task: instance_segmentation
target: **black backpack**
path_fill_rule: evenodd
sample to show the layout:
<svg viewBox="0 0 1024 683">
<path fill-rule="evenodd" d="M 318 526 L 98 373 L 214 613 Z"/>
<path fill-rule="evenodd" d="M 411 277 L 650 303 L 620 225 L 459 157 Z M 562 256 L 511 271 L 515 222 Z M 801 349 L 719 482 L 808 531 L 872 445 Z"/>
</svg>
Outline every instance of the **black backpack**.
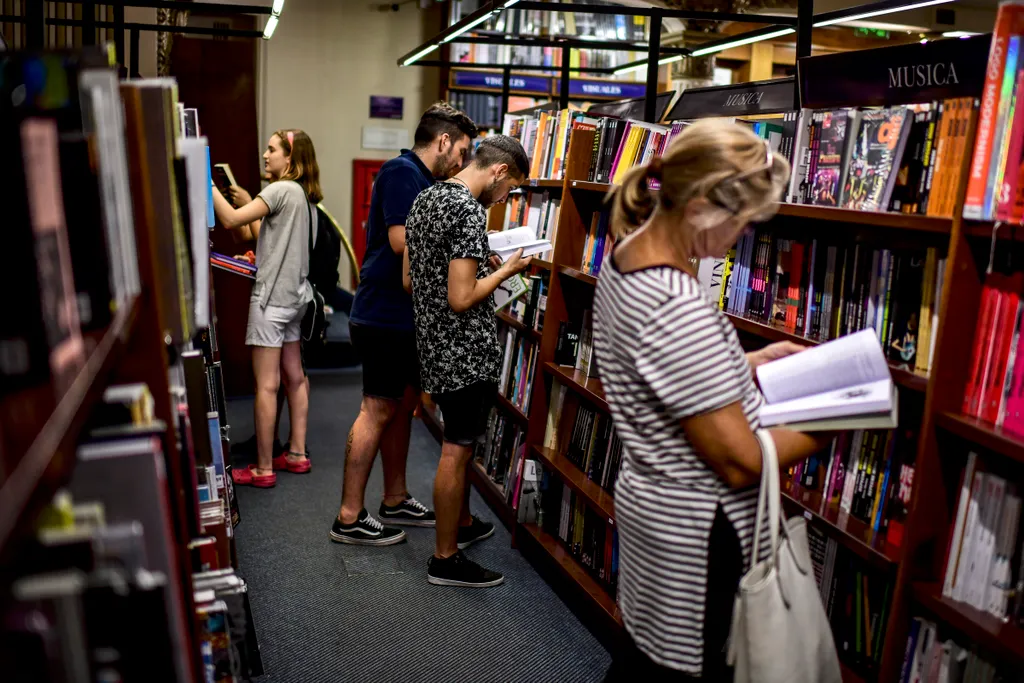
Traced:
<svg viewBox="0 0 1024 683">
<path fill-rule="evenodd" d="M 339 266 L 341 254 L 341 239 L 329 218 L 325 214 L 318 206 L 316 212 L 316 238 L 310 259 L 309 270 L 307 278 L 314 286 L 327 300 L 331 300 L 339 280 Z"/>
</svg>

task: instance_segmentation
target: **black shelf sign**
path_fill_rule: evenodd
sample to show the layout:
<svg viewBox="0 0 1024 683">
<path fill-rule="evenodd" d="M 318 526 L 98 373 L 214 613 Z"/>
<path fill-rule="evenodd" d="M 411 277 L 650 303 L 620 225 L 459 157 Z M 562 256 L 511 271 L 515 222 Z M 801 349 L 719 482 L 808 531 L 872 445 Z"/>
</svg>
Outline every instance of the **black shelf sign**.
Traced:
<svg viewBox="0 0 1024 683">
<path fill-rule="evenodd" d="M 794 110 L 796 102 L 795 95 L 795 78 L 787 78 L 704 88 L 685 89 L 667 117 L 669 121 L 687 120 L 708 117 L 723 117 L 756 115 L 781 113 Z"/>
<path fill-rule="evenodd" d="M 983 89 L 991 35 L 980 35 L 964 38 L 955 38 L 798 59 L 801 107 L 813 109 L 856 106 L 879 106 L 922 103 L 956 97 L 980 97 Z"/>
<path fill-rule="evenodd" d="M 626 119 L 644 120 L 645 108 L 645 97 L 636 97 L 628 99 L 592 105 L 587 111 L 588 114 Z M 657 94 L 656 98 L 655 117 L 654 122 L 661 121 L 666 110 L 675 94 L 674 90 Z"/>
</svg>

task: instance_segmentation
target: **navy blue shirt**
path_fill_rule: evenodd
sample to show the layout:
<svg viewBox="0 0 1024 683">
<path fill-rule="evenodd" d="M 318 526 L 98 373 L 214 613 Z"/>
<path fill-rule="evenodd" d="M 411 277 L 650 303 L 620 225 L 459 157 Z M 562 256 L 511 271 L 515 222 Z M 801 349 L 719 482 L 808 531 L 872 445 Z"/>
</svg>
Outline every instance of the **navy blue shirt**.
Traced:
<svg viewBox="0 0 1024 683">
<path fill-rule="evenodd" d="M 366 249 L 350 317 L 352 323 L 381 327 L 414 331 L 412 298 L 402 287 L 402 255 L 394 253 L 388 238 L 388 227 L 395 225 L 405 225 L 407 216 L 417 195 L 435 183 L 431 173 L 415 153 L 409 150 L 402 150 L 401 155 L 384 163 L 379 171 L 372 190 L 370 212 L 366 234 Z"/>
</svg>

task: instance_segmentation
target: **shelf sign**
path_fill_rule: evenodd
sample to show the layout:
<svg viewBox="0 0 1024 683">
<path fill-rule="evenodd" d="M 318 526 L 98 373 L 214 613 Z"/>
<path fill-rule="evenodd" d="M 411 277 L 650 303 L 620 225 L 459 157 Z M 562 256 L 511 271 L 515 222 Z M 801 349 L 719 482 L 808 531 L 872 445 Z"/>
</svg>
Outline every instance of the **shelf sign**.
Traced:
<svg viewBox="0 0 1024 683">
<path fill-rule="evenodd" d="M 798 59 L 801 107 L 816 109 L 851 106 L 878 106 L 922 103 L 956 97 L 979 97 L 983 89 L 991 35 L 980 35 L 964 38 L 956 38 Z"/>
<path fill-rule="evenodd" d="M 669 121 L 685 120 L 706 117 L 739 116 L 778 113 L 795 110 L 795 78 L 780 79 L 706 88 L 692 88 L 684 90 L 679 99 L 667 117 Z"/>
<path fill-rule="evenodd" d="M 503 74 L 491 72 L 452 70 L 452 87 L 493 89 L 500 93 L 503 87 Z M 550 95 L 551 91 L 551 79 L 547 77 L 511 74 L 509 86 L 510 90 L 535 94 Z"/>
<path fill-rule="evenodd" d="M 569 88 L 570 98 L 579 99 L 586 99 L 594 97 L 625 98 L 643 97 L 646 92 L 646 85 L 642 83 L 635 83 L 599 80 L 592 80 L 570 79 Z M 557 95 L 560 91 L 560 79 L 555 78 L 554 91 Z"/>
</svg>

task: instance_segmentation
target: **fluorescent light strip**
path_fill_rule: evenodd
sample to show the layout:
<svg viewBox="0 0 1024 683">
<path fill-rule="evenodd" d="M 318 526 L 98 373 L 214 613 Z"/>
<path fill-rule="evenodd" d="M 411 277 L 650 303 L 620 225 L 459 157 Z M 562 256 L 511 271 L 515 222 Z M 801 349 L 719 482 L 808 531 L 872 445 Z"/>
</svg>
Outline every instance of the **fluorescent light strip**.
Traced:
<svg viewBox="0 0 1024 683">
<path fill-rule="evenodd" d="M 509 0 L 502 6 L 501 10 L 507 9 L 511 7 L 519 2 L 519 0 Z"/>
<path fill-rule="evenodd" d="M 756 36 L 723 43 L 705 48 L 699 48 L 692 51 L 691 56 L 695 57 L 718 52 L 740 46 L 771 39 L 791 34 L 797 32 L 792 28 L 786 28 Z"/>
<path fill-rule="evenodd" d="M 402 66 L 407 66 L 418 60 L 424 56 L 439 48 L 439 44 L 433 44 L 424 49 L 405 60 L 402 64 Z"/>
<path fill-rule="evenodd" d="M 274 31 L 275 31 L 279 21 L 279 17 L 276 15 L 271 15 L 268 20 L 265 26 L 263 34 L 263 38 L 269 40 L 273 35 Z"/>
<path fill-rule="evenodd" d="M 449 42 L 465 33 L 476 26 L 482 23 L 491 17 L 491 13 L 487 13 L 477 18 L 477 19 L 463 27 L 454 33 L 441 40 L 442 44 Z"/>
<path fill-rule="evenodd" d="M 846 16 L 839 17 L 818 22 L 813 24 L 814 27 L 822 27 L 888 14 L 952 2 L 954 0 L 926 0 L 928 1 L 915 3 L 897 7 L 893 7 Z"/>
<path fill-rule="evenodd" d="M 645 62 L 631 66 L 623 67 L 613 72 L 616 75 L 620 75 L 637 71 L 646 70 L 648 62 Z M 663 58 L 658 61 L 659 66 L 681 61 L 684 56 L 682 55 L 675 55 L 669 57 Z"/>
<path fill-rule="evenodd" d="M 272 8 L 272 14 L 278 16 L 281 14 L 285 1 L 286 0 L 274 0 Z"/>
</svg>

